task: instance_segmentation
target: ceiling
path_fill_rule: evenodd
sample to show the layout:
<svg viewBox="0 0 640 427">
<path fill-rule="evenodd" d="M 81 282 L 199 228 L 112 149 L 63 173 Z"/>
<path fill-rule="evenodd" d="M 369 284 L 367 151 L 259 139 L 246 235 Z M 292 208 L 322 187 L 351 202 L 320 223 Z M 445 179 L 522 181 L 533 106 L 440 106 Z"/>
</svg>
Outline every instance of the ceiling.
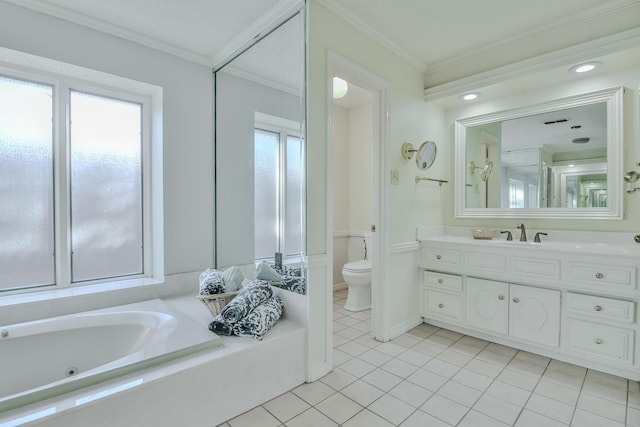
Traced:
<svg viewBox="0 0 640 427">
<path fill-rule="evenodd" d="M 397 53 L 427 76 L 427 85 L 439 84 L 541 54 L 640 25 L 639 0 L 394 0 L 315 0 Z M 7 1 L 159 49 L 213 67 L 220 64 L 235 51 L 300 4 L 298 0 L 3 0 Z"/>
</svg>

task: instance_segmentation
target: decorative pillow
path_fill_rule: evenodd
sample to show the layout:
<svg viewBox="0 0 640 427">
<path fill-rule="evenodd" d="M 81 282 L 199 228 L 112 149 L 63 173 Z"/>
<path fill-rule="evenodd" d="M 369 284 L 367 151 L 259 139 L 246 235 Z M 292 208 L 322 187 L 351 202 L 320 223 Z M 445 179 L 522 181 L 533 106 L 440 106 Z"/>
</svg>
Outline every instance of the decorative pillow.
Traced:
<svg viewBox="0 0 640 427">
<path fill-rule="evenodd" d="M 280 289 L 286 290 L 303 295 L 306 294 L 306 279 L 301 277 L 284 277 L 280 284 Z"/>
<path fill-rule="evenodd" d="M 225 286 L 223 278 L 219 271 L 212 269 L 207 269 L 203 272 L 202 272 L 199 278 L 199 295 L 209 295 L 214 294 L 225 293 Z"/>
<path fill-rule="evenodd" d="M 254 310 L 259 305 L 264 301 L 273 295 L 273 291 L 268 282 L 258 280 L 252 282 L 235 296 L 221 311 L 219 315 L 225 322 L 233 324 L 242 319 Z"/>
<path fill-rule="evenodd" d="M 235 266 L 231 266 L 223 272 L 223 279 L 226 292 L 234 292 L 238 290 L 241 286 L 245 277 L 239 267 Z"/>
<path fill-rule="evenodd" d="M 265 262 L 261 262 L 258 266 L 256 272 L 256 279 L 270 281 L 278 282 L 282 280 L 282 276 L 273 268 Z"/>
<path fill-rule="evenodd" d="M 217 334 L 222 335 L 232 335 L 232 331 L 233 325 L 226 322 L 225 323 L 224 319 L 219 315 L 214 318 L 214 319 L 209 325 L 209 330 Z"/>
<path fill-rule="evenodd" d="M 282 301 L 279 297 L 275 296 L 266 300 L 259 305 L 247 316 L 233 326 L 233 334 L 240 336 L 249 336 L 261 341 L 264 335 L 268 332 L 281 316 L 283 311 L 284 305 Z"/>
</svg>

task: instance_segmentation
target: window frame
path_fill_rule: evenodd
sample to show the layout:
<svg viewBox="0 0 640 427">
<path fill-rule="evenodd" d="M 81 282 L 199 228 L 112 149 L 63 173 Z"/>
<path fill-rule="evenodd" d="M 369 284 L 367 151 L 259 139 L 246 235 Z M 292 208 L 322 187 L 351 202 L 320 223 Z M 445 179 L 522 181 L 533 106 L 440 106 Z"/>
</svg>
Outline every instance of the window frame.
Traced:
<svg viewBox="0 0 640 427">
<path fill-rule="evenodd" d="M 276 251 L 281 252 L 282 256 L 283 262 L 292 261 L 299 261 L 300 257 L 304 252 L 303 248 L 304 243 L 300 242 L 301 247 L 299 253 L 287 254 L 286 228 L 287 184 L 286 176 L 287 170 L 287 141 L 290 136 L 296 138 L 300 141 L 302 154 L 304 157 L 304 134 L 301 128 L 301 124 L 295 121 L 255 111 L 254 125 L 254 147 L 255 145 L 255 131 L 260 130 L 279 134 L 278 151 L 278 180 L 279 184 L 278 193 L 278 201 L 277 214 L 279 227 L 278 231 Z M 300 178 L 302 187 L 305 187 L 306 165 L 303 163 Z M 254 249 L 254 257 L 256 262 L 273 260 L 273 256 L 258 258 L 255 255 L 255 247 Z"/>
<path fill-rule="evenodd" d="M 164 282 L 162 192 L 162 88 L 133 80 L 0 47 L 0 73 L 3 77 L 51 86 L 53 91 L 52 113 L 53 197 L 54 284 L 19 286 L 0 289 L 0 296 L 30 293 L 39 291 L 73 289 L 95 285 L 106 285 L 113 284 L 118 288 Z M 142 273 L 122 276 L 116 276 L 72 282 L 71 206 L 70 201 L 71 186 L 70 165 L 70 95 L 72 91 L 134 103 L 141 105 L 141 150 L 142 254 Z"/>
</svg>

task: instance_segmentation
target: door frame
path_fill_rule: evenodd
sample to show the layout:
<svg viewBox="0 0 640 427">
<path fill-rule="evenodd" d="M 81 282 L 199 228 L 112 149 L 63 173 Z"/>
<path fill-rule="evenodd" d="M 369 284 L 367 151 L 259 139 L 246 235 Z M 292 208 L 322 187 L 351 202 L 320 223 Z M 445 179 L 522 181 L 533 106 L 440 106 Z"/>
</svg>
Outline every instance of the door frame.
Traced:
<svg viewBox="0 0 640 427">
<path fill-rule="evenodd" d="M 388 341 L 390 337 L 388 290 L 386 285 L 390 257 L 389 244 L 389 232 L 386 222 L 387 215 L 386 208 L 387 183 L 384 179 L 386 167 L 386 143 L 388 139 L 388 111 L 387 98 L 388 82 L 361 66 L 332 51 L 328 52 L 327 88 L 331 88 L 333 76 L 339 75 L 346 80 L 373 94 L 372 105 L 373 120 L 372 139 L 372 225 L 377 228 L 371 234 L 372 286 L 372 336 L 378 341 Z M 327 143 L 328 147 L 327 172 L 328 183 L 327 196 L 327 214 L 328 222 L 327 245 L 328 259 L 331 264 L 330 271 L 333 271 L 333 182 L 332 178 L 333 164 L 333 103 L 332 90 L 327 90 Z M 332 318 L 329 318 L 327 328 L 332 331 Z"/>
</svg>

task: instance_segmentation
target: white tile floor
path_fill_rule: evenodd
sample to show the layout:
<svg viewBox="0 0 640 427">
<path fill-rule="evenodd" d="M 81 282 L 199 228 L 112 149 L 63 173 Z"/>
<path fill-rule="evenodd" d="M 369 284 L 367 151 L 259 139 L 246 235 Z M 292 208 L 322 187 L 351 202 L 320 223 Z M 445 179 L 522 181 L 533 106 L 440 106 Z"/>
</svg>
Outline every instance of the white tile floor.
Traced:
<svg viewBox="0 0 640 427">
<path fill-rule="evenodd" d="M 370 311 L 351 313 L 343 309 L 347 290 L 334 293 L 334 370 L 318 381 L 300 386 L 225 423 L 223 427 L 318 426 L 375 427 L 379 426 L 476 427 L 547 427 L 564 426 L 587 427 L 640 426 L 640 388 L 637 382 L 594 371 L 424 324 L 387 343 L 380 343 L 370 338 Z"/>
</svg>

